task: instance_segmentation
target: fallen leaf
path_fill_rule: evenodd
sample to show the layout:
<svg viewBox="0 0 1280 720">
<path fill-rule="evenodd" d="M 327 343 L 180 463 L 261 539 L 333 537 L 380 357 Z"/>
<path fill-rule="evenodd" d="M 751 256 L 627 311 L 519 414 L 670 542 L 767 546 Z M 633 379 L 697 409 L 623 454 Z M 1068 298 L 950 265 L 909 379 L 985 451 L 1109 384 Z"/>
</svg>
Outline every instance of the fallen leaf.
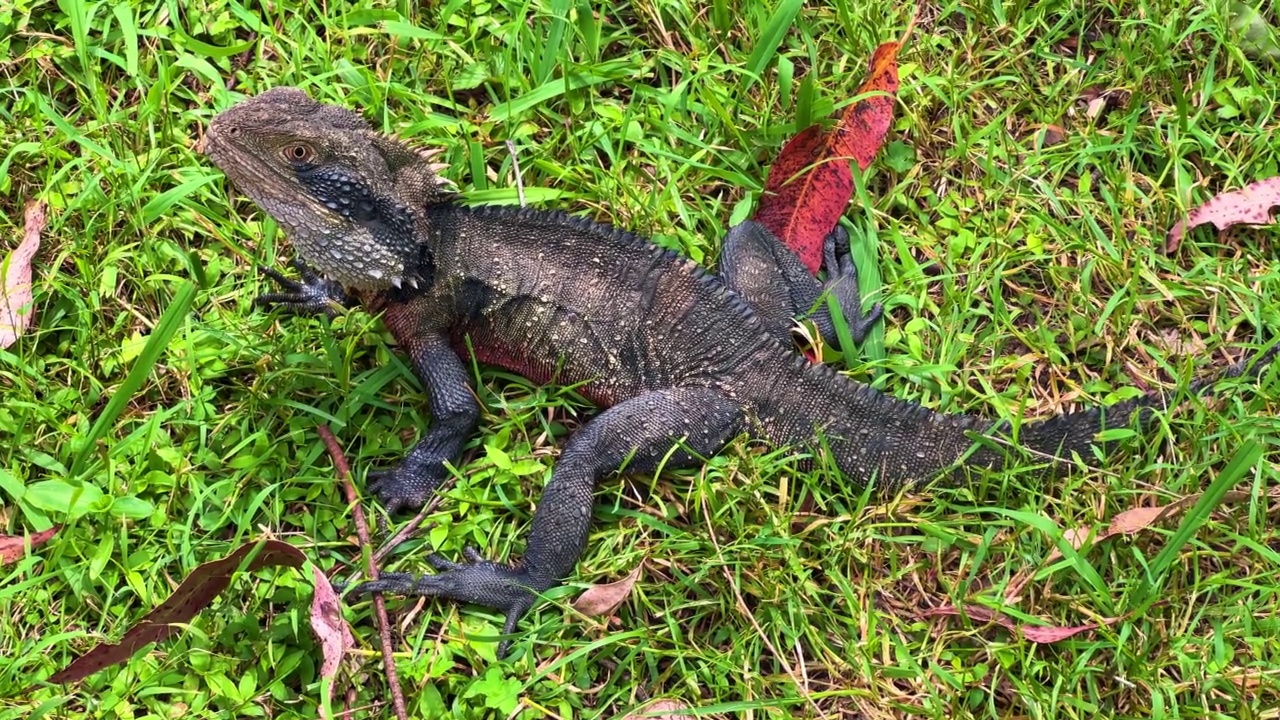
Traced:
<svg viewBox="0 0 1280 720">
<path fill-rule="evenodd" d="M 572 607 L 579 612 L 588 616 L 603 616 L 611 614 L 629 595 L 640 574 L 643 562 L 625 577 L 617 581 L 606 584 L 593 586 L 584 591 L 573 603 Z"/>
<path fill-rule="evenodd" d="M 1051 124 L 1032 125 L 1033 145 L 1038 149 L 1047 148 L 1064 142 L 1067 136 L 1067 131 L 1060 126 Z"/>
<path fill-rule="evenodd" d="M 1165 248 L 1166 253 L 1175 252 L 1180 245 L 1186 230 L 1207 223 L 1213 223 L 1219 232 L 1237 224 L 1267 225 L 1273 222 L 1270 213 L 1270 209 L 1280 204 L 1280 175 L 1251 183 L 1236 191 L 1221 193 L 1194 209 L 1185 221 L 1178 222 L 1170 230 L 1167 236 Z"/>
<path fill-rule="evenodd" d="M 858 88 L 858 94 L 876 93 L 846 107 L 837 126 L 833 130 L 833 148 L 842 155 L 853 158 L 862 171 L 868 168 L 881 148 L 893 119 L 894 97 L 899 87 L 897 57 L 901 44 L 897 42 L 888 42 L 880 45 L 874 52 L 870 62 L 866 81 Z"/>
<path fill-rule="evenodd" d="M 126 661 L 139 649 L 149 644 L 162 641 L 195 616 L 227 588 L 234 573 L 251 553 L 258 551 L 246 569 L 251 572 L 267 567 L 281 566 L 301 567 L 306 559 L 301 550 L 278 539 L 245 544 L 223 558 L 203 564 L 193 570 L 175 591 L 136 625 L 128 630 L 117 644 L 101 643 L 76 659 L 64 669 L 49 677 L 47 683 L 63 683 L 76 682 L 104 668 Z"/>
<path fill-rule="evenodd" d="M 976 605 L 965 605 L 962 609 L 948 603 L 937 607 L 928 609 L 921 613 L 921 617 L 966 617 L 972 621 L 983 623 L 993 623 L 1034 643 L 1047 644 L 1061 641 L 1083 632 L 1095 629 L 1100 626 L 1096 623 L 1088 623 L 1074 626 L 1038 625 L 1022 625 L 1003 614 L 985 607 Z"/>
<path fill-rule="evenodd" d="M 691 708 L 678 700 L 660 699 L 650 703 L 627 714 L 623 720 L 695 720 L 694 716 L 681 712 Z"/>
<path fill-rule="evenodd" d="M 32 275 L 31 262 L 40 246 L 41 236 L 46 224 L 46 204 L 39 201 L 29 202 L 25 211 L 23 240 L 0 265 L 3 275 L 3 282 L 0 286 L 0 348 L 6 348 L 12 345 L 20 334 L 28 327 L 32 317 Z"/>
<path fill-rule="evenodd" d="M 897 60 L 900 42 L 887 42 L 878 47 L 872 56 L 867 78 L 858 90 L 859 95 L 871 93 L 846 107 L 834 128 L 828 131 L 816 125 L 802 131 L 786 144 L 771 166 L 755 218 L 792 249 L 811 272 L 816 274 L 822 263 L 824 240 L 839 220 L 853 194 L 853 177 L 848 160 L 853 159 L 863 171 L 869 166 L 882 145 L 892 121 L 895 95 L 899 86 Z"/>
<path fill-rule="evenodd" d="M 1162 517 L 1167 509 L 1166 505 L 1159 507 L 1138 507 L 1121 512 L 1115 516 L 1099 539 L 1120 534 L 1129 535 L 1134 534 L 1147 527 Z"/>
<path fill-rule="evenodd" d="M 23 557 L 26 551 L 25 536 L 7 536 L 0 536 L 0 566 L 14 562 Z M 61 525 L 56 525 L 46 530 L 30 534 L 30 546 L 33 551 L 50 539 L 61 529 Z"/>
<path fill-rule="evenodd" d="M 1107 111 L 1119 107 L 1127 106 L 1131 93 L 1122 89 L 1106 89 L 1099 87 L 1087 87 L 1082 90 L 1076 101 L 1076 105 L 1068 109 L 1068 115 L 1075 116 L 1078 112 L 1078 107 L 1082 105 L 1084 109 L 1084 115 L 1091 121 L 1095 121 Z"/>
<path fill-rule="evenodd" d="M 1083 546 L 1092 534 L 1091 528 L 1082 527 L 1068 530 L 1064 532 L 1064 537 L 1073 548 L 1078 549 Z"/>
<path fill-rule="evenodd" d="M 313 631 L 320 643 L 322 654 L 321 678 L 331 679 L 335 677 L 341 662 L 347 650 L 354 646 L 354 639 L 350 629 L 341 612 L 339 601 L 328 578 L 317 568 L 313 566 L 313 599 L 310 616 L 310 623 Z M 329 683 L 328 690 L 331 696 L 333 686 Z"/>
<path fill-rule="evenodd" d="M 1043 644 L 1050 644 L 1064 640 L 1082 632 L 1096 629 L 1099 626 L 1095 623 L 1087 623 L 1082 625 L 1072 626 L 1021 626 L 1021 633 L 1024 638 L 1032 642 Z"/>
<path fill-rule="evenodd" d="M 1196 493 L 1164 506 L 1131 508 L 1116 515 L 1104 530 L 1094 536 L 1092 544 L 1096 545 L 1109 538 L 1121 535 L 1133 535 L 1161 521 L 1175 516 L 1198 501 L 1202 494 Z M 1089 527 L 1078 527 L 1064 531 L 1064 538 L 1074 549 L 1080 549 L 1093 533 Z M 1225 504 L 1246 501 L 1252 497 L 1252 493 L 1247 491 L 1230 491 L 1223 495 L 1221 504 Z M 1044 565 L 1061 557 L 1061 553 L 1055 548 L 1046 558 Z M 1271 497 L 1280 497 L 1280 486 L 1268 491 L 1267 495 Z"/>
<path fill-rule="evenodd" d="M 1088 102 L 1085 114 L 1090 120 L 1094 120 L 1101 116 L 1102 112 L 1107 108 L 1107 102 L 1106 97 L 1098 96 Z"/>
</svg>

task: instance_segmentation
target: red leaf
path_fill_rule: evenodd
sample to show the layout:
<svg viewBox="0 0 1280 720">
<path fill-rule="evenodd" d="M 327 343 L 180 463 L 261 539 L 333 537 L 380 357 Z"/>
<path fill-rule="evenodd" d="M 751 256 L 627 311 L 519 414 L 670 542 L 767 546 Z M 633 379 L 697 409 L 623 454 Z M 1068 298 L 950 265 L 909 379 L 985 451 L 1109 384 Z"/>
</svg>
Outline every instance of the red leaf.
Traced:
<svg viewBox="0 0 1280 720">
<path fill-rule="evenodd" d="M 136 625 L 128 630 L 117 644 L 101 643 L 49 678 L 48 683 L 65 683 L 78 681 L 99 670 L 128 660 L 137 650 L 151 643 L 162 641 L 201 611 L 229 585 L 232 575 L 251 552 L 260 549 L 247 567 L 248 572 L 272 566 L 300 567 L 305 561 L 303 553 L 293 546 L 279 540 L 267 540 L 260 543 L 252 542 L 243 545 L 222 559 L 203 564 L 196 568 L 170 596 Z"/>
<path fill-rule="evenodd" d="M 46 221 L 45 211 L 46 205 L 42 202 L 30 202 L 25 211 L 23 240 L 7 258 L 0 257 L 0 326 L 0 348 L 5 348 L 13 344 L 30 323 L 33 311 L 32 300 L 32 273 L 31 262 L 39 248 Z"/>
<path fill-rule="evenodd" d="M 853 191 L 852 173 L 845 158 L 833 157 L 829 141 L 832 136 L 816 125 L 806 129 L 788 142 L 772 165 L 755 219 L 766 227 L 795 253 L 813 274 L 821 267 L 823 241 L 842 215 Z"/>
<path fill-rule="evenodd" d="M 0 536 L 0 566 L 14 562 L 23 557 L 25 553 L 25 541 L 24 536 L 7 536 Z M 62 525 L 56 525 L 46 530 L 30 534 L 30 544 L 33 551 L 53 537 L 60 529 Z"/>
<path fill-rule="evenodd" d="M 867 78 L 859 89 L 858 94 L 876 93 L 848 106 L 843 113 L 839 125 L 834 129 L 833 149 L 841 155 L 853 158 L 862 170 L 867 170 L 882 145 L 892 122 L 895 96 L 899 86 L 898 70 L 896 60 L 901 45 L 895 41 L 880 45 L 873 54 Z"/>
<path fill-rule="evenodd" d="M 333 678 L 336 674 L 346 650 L 354 646 L 354 639 L 348 625 L 342 615 L 339 601 L 330 582 L 319 569 L 313 566 L 314 589 L 310 617 L 310 623 L 313 631 L 320 642 L 322 654 L 321 678 Z"/>
<path fill-rule="evenodd" d="M 877 48 L 872 57 L 868 76 L 858 91 L 859 95 L 874 93 L 851 104 L 843 112 L 836 126 L 829 132 L 815 125 L 797 134 L 781 151 L 771 167 L 755 218 L 783 241 L 814 274 L 822 264 L 824 239 L 837 223 L 853 193 L 853 177 L 848 162 L 851 158 L 865 171 L 882 145 L 892 121 L 894 97 L 899 85 L 896 58 L 901 43 L 888 41 Z"/>
<path fill-rule="evenodd" d="M 1185 221 L 1176 223 L 1168 233 L 1165 250 L 1169 253 L 1176 251 L 1186 230 L 1211 221 L 1220 232 L 1236 224 L 1254 224 L 1263 225 L 1271 223 L 1270 208 L 1280 205 L 1280 176 L 1251 183 L 1236 191 L 1219 194 L 1193 210 Z"/>
</svg>

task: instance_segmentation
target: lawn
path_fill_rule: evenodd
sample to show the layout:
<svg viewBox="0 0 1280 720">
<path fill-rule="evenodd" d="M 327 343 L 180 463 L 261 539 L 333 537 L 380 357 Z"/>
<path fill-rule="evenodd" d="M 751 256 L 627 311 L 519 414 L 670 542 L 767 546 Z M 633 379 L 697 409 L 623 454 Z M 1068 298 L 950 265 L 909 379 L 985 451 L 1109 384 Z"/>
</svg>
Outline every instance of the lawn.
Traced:
<svg viewBox="0 0 1280 720">
<path fill-rule="evenodd" d="M 0 535 L 64 526 L 47 544 L 0 570 L 0 718 L 317 717 L 321 652 L 308 627 L 311 573 L 280 569 L 244 575 L 175 637 L 74 685 L 30 688 L 100 641 L 116 641 L 197 566 L 260 536 L 286 539 L 322 569 L 359 564 L 355 525 L 316 427 L 333 428 L 357 477 L 399 458 L 429 421 L 425 392 L 374 316 L 297 320 L 260 311 L 251 300 L 271 287 L 256 265 L 282 266 L 294 254 L 283 234 L 194 149 L 212 115 L 239 99 L 277 85 L 296 85 L 432 149 L 470 202 L 526 203 L 617 223 L 714 267 L 724 232 L 753 212 L 772 158 L 792 135 L 853 99 L 874 47 L 901 35 L 914 9 L 887 3 L 734 3 L 457 0 L 435 3 L 174 1 L 151 5 L 21 0 L 0 4 L 0 254 L 17 245 L 26 201 L 47 200 L 50 220 L 35 265 L 35 322 L 0 358 Z M 1280 718 L 1280 532 L 1277 528 L 1277 373 L 1228 385 L 1218 401 L 1185 400 L 1117 458 L 1045 483 L 1013 471 L 968 486 L 876 495 L 739 442 L 700 469 L 602 483 L 588 549 L 571 581 L 522 623 L 509 660 L 494 662 L 501 617 L 482 608 L 391 599 L 399 675 L 412 717 L 615 717 L 659 696 L 721 716 L 845 718 Z M 1194 229 L 1176 252 L 1165 252 L 1165 230 L 1211 195 L 1280 174 L 1279 14 L 1264 1 L 1253 44 L 1232 23 L 1260 0 L 927 3 L 903 52 L 894 128 L 845 216 L 863 262 L 864 290 L 886 304 L 886 323 L 843 369 L 893 395 L 947 411 L 1030 418 L 1186 382 L 1273 338 L 1280 323 L 1276 228 Z M 425 554 L 477 545 L 489 556 L 518 558 L 538 496 L 566 436 L 593 412 L 574 392 L 473 364 L 484 418 L 453 484 L 423 530 L 384 561 L 386 569 L 425 570 Z M 371 602 L 353 598 L 344 610 L 358 641 L 336 686 L 361 717 L 390 716 Z M 1187 506 L 1142 530 L 1074 551 L 1063 533 L 1104 527 L 1122 511 L 1185 501 Z M 642 565 L 639 581 L 613 617 L 584 617 L 569 606 L 585 588 L 624 577 Z M 1028 627 L 1098 625 L 1051 643 Z"/>
</svg>

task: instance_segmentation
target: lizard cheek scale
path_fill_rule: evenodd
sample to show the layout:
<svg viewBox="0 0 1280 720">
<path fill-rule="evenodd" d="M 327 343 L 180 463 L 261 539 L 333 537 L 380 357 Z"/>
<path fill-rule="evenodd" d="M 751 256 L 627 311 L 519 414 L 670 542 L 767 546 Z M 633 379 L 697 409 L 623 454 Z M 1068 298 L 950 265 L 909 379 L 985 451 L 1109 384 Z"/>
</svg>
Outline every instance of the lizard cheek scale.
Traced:
<svg viewBox="0 0 1280 720">
<path fill-rule="evenodd" d="M 301 282 L 266 269 L 283 287 L 257 301 L 298 313 L 330 313 L 360 301 L 380 314 L 428 392 L 432 422 L 406 456 L 389 468 L 368 473 L 368 489 L 392 512 L 417 508 L 427 501 L 459 460 L 481 417 L 469 369 L 471 356 L 538 380 L 571 385 L 604 409 L 569 438 L 537 503 L 523 555 L 516 563 L 491 562 L 469 548 L 458 562 L 431 555 L 436 574 L 387 573 L 354 591 L 427 595 L 489 606 L 503 612 L 508 637 L 541 593 L 569 577 L 587 544 L 595 484 L 610 474 L 695 466 L 739 435 L 829 458 L 849 483 L 889 488 L 940 478 L 963 482 L 972 472 L 1037 466 L 1037 474 L 1065 471 L 1107 449 L 1096 437 L 1104 430 L 1137 427 L 1139 435 L 1171 398 L 1156 390 L 1120 403 L 1013 425 L 972 416 L 941 413 L 879 392 L 798 354 L 789 333 L 797 318 L 811 318 L 824 334 L 834 327 L 825 307 L 830 296 L 859 338 L 879 317 L 878 305 L 863 315 L 847 238 L 833 232 L 824 249 L 828 280 L 820 284 L 766 228 L 749 221 L 732 229 L 724 244 L 721 277 L 634 234 L 557 212 L 503 207 L 465 207 L 442 185 L 425 155 L 397 139 L 374 132 L 350 110 L 316 102 L 298 89 L 277 88 L 245 101 L 215 117 L 206 136 L 206 152 L 236 185 L 279 222 L 307 263 L 295 261 Z M 1276 342 L 1188 387 L 1191 392 L 1209 391 L 1217 378 L 1260 374 L 1280 347 Z"/>
</svg>

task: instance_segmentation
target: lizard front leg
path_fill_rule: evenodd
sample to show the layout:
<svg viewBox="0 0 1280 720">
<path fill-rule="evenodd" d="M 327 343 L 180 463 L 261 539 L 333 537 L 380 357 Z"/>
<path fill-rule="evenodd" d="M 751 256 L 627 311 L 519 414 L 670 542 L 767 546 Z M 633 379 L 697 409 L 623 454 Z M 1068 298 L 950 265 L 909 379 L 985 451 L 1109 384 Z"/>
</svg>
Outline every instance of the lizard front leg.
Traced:
<svg viewBox="0 0 1280 720">
<path fill-rule="evenodd" d="M 664 464 L 669 468 L 696 465 L 701 457 L 714 454 L 744 427 L 741 408 L 718 391 L 706 388 L 676 388 L 646 394 L 611 407 L 587 424 L 569 440 L 538 505 L 522 563 L 510 565 L 486 561 L 473 549 L 464 550 L 465 563 L 455 563 L 433 554 L 428 561 L 440 573 L 418 577 L 409 573 L 383 573 L 378 581 L 366 582 L 353 589 L 356 594 L 388 591 L 402 594 L 441 597 L 493 607 L 505 613 L 504 635 L 512 634 L 520 617 L 531 608 L 537 596 L 570 575 L 586 544 L 592 511 L 592 493 L 598 479 L 625 466 L 626 471 L 653 471 Z M 498 654 L 505 655 L 510 639 L 502 641 Z"/>
<path fill-rule="evenodd" d="M 409 453 L 392 469 L 370 473 L 368 489 L 380 498 L 390 514 L 402 509 L 415 509 L 423 505 L 447 475 L 446 462 L 456 462 L 463 444 L 473 434 L 479 420 L 480 410 L 471 388 L 469 376 L 462 362 L 443 335 L 436 333 L 425 333 L 414 336 L 405 342 L 415 373 L 427 388 L 430 395 L 431 426 Z"/>
<path fill-rule="evenodd" d="M 266 307 L 280 307 L 291 313 L 299 315 L 314 314 L 325 314 L 331 318 L 336 317 L 339 308 L 353 307 L 357 301 L 347 294 L 339 282 L 322 277 L 300 259 L 296 258 L 290 263 L 299 273 L 302 279 L 299 283 L 273 268 L 264 266 L 259 269 L 283 288 L 282 292 L 265 293 L 254 299 L 255 304 Z"/>
</svg>

